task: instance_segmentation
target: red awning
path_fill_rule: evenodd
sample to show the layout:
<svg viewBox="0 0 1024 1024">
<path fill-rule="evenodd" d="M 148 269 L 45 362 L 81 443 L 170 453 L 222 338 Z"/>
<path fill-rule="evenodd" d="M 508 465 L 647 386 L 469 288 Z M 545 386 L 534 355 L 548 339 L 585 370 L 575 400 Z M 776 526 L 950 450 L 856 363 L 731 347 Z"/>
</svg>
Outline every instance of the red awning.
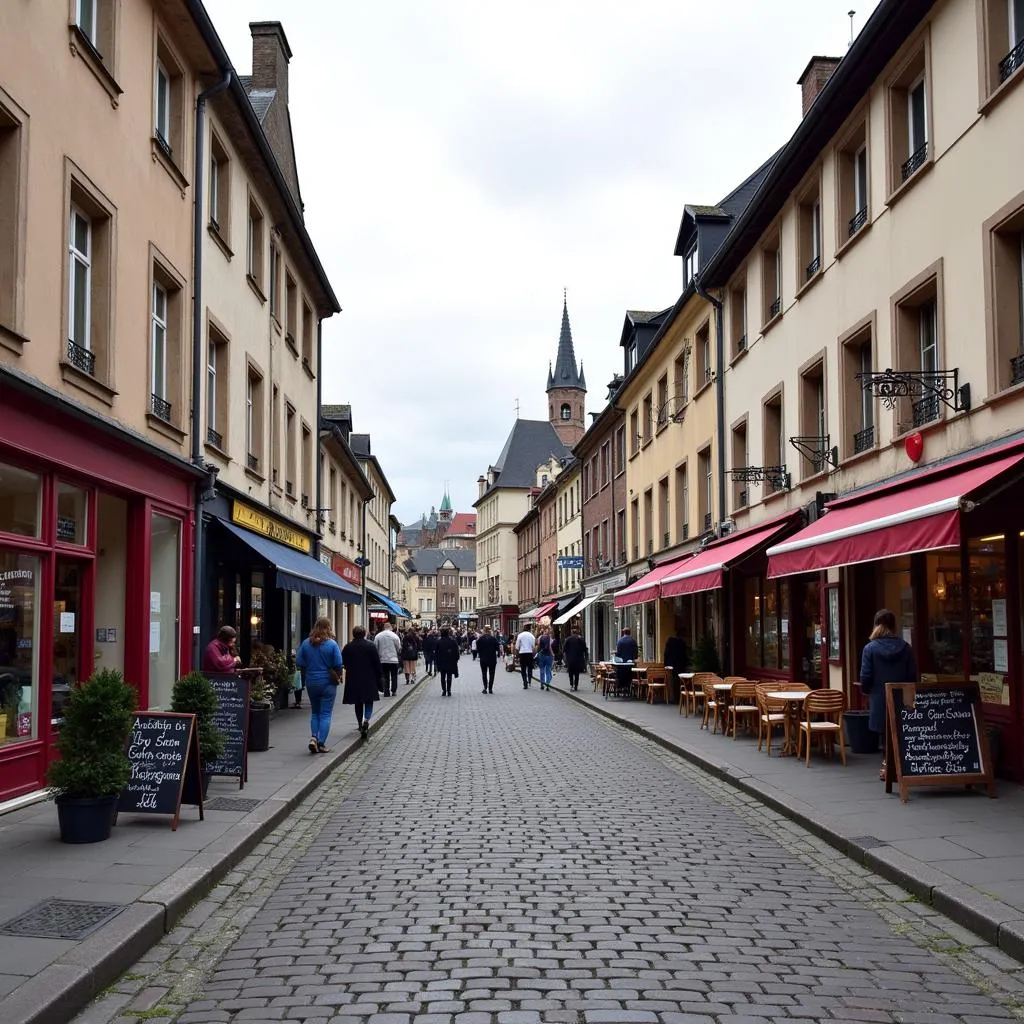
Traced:
<svg viewBox="0 0 1024 1024">
<path fill-rule="evenodd" d="M 723 584 L 723 571 L 732 564 L 752 554 L 760 547 L 766 544 L 791 524 L 775 522 L 771 526 L 754 529 L 705 550 L 690 560 L 683 570 L 663 580 L 661 586 L 661 597 L 666 598 L 720 588 Z"/>
<path fill-rule="evenodd" d="M 768 577 L 775 577 L 813 571 L 919 552 L 959 546 L 960 540 L 960 516 L 962 503 L 967 496 L 1024 462 L 1024 454 L 1019 453 L 981 465 L 973 465 L 954 474 L 937 479 L 931 477 L 917 484 L 909 482 L 901 489 L 859 502 L 829 509 L 823 517 L 781 543 L 768 549 L 769 562 Z"/>
<path fill-rule="evenodd" d="M 678 572 L 683 564 L 690 561 L 692 557 L 688 557 L 660 565 L 622 590 L 618 591 L 614 597 L 614 607 L 620 608 L 647 602 L 659 598 L 659 582 L 670 574 Z"/>
<path fill-rule="evenodd" d="M 548 613 L 557 606 L 557 602 L 549 602 L 543 604 L 532 610 L 520 616 L 520 620 L 537 619 Z"/>
</svg>

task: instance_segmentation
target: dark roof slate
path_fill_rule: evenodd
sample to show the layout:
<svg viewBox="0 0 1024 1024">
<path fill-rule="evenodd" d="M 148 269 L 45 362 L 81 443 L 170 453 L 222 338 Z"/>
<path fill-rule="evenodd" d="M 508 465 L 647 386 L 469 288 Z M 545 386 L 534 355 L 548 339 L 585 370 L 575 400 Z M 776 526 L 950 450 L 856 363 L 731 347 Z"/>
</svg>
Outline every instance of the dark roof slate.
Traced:
<svg viewBox="0 0 1024 1024">
<path fill-rule="evenodd" d="M 559 342 L 554 370 L 549 369 L 547 388 L 548 392 L 554 388 L 578 388 L 586 390 L 585 378 L 583 376 L 582 365 L 577 369 L 570 324 L 567 309 L 567 300 L 564 300 Z"/>
<path fill-rule="evenodd" d="M 549 421 L 517 419 L 496 462 L 493 466 L 496 481 L 486 490 L 485 494 L 498 487 L 529 488 L 536 486 L 537 467 L 552 456 L 562 460 L 570 453 Z"/>
<path fill-rule="evenodd" d="M 410 561 L 414 572 L 436 574 L 444 563 L 450 561 L 459 572 L 475 573 L 476 567 L 476 556 L 474 550 L 463 548 L 425 548 L 412 551 Z"/>
<path fill-rule="evenodd" d="M 362 434 L 352 433 L 349 438 L 349 442 L 350 446 L 357 457 L 371 457 L 370 434 Z"/>
</svg>

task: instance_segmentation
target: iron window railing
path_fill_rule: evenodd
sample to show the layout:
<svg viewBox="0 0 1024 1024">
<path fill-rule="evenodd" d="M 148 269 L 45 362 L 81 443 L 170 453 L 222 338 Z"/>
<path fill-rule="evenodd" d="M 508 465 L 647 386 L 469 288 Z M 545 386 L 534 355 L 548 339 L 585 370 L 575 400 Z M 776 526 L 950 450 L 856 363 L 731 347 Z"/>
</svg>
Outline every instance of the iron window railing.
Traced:
<svg viewBox="0 0 1024 1024">
<path fill-rule="evenodd" d="M 781 313 L 781 296 L 777 296 L 771 304 L 769 308 L 769 318 L 773 318 Z"/>
<path fill-rule="evenodd" d="M 223 447 L 223 438 L 221 433 L 211 427 L 208 427 L 206 437 L 207 443 L 217 448 L 222 449 Z"/>
<path fill-rule="evenodd" d="M 1010 359 L 1011 367 L 1011 384 L 1018 384 L 1024 381 L 1024 352 Z"/>
<path fill-rule="evenodd" d="M 940 410 L 940 403 L 938 395 L 930 395 L 912 404 L 912 418 L 914 427 L 919 427 L 938 419 Z"/>
<path fill-rule="evenodd" d="M 1017 70 L 1024 65 L 1024 38 L 999 62 L 999 74 L 1001 83 L 1005 81 Z"/>
<path fill-rule="evenodd" d="M 820 256 L 816 256 L 805 268 L 806 279 L 809 280 L 817 274 L 821 268 L 821 260 Z"/>
<path fill-rule="evenodd" d="M 928 151 L 928 143 L 924 142 L 903 164 L 901 169 L 902 181 L 907 181 L 924 163 L 927 157 Z"/>
<path fill-rule="evenodd" d="M 712 521 L 712 512 L 708 512 L 704 514 L 703 521 L 703 527 L 704 531 L 708 531 L 711 529 Z"/>
<path fill-rule="evenodd" d="M 867 207 L 863 207 L 855 213 L 849 222 L 849 236 L 851 237 L 855 234 L 866 224 L 868 212 Z"/>
<path fill-rule="evenodd" d="M 154 139 L 167 158 L 172 159 L 172 146 L 159 130 L 154 130 Z"/>
<path fill-rule="evenodd" d="M 69 339 L 68 341 L 67 358 L 70 365 L 90 376 L 94 376 L 96 354 Z"/>
<path fill-rule="evenodd" d="M 711 367 L 707 366 L 704 370 L 704 378 L 705 384 L 709 383 L 712 379 L 713 372 Z"/>
<path fill-rule="evenodd" d="M 747 506 L 748 502 L 748 490 L 743 489 L 738 491 L 737 496 L 737 508 L 742 508 Z"/>
<path fill-rule="evenodd" d="M 247 453 L 247 468 L 253 471 L 257 471 L 259 466 L 259 459 L 257 455 L 251 452 Z"/>
<path fill-rule="evenodd" d="M 172 405 L 161 397 L 155 394 L 151 394 L 151 410 L 154 415 L 166 422 L 171 422 Z"/>
<path fill-rule="evenodd" d="M 739 336 L 736 344 L 737 352 L 742 352 L 746 350 L 747 344 L 747 339 L 745 333 Z"/>
<path fill-rule="evenodd" d="M 871 449 L 874 445 L 875 429 L 873 425 L 860 430 L 854 434 L 853 443 L 854 454 L 858 454 Z"/>
</svg>

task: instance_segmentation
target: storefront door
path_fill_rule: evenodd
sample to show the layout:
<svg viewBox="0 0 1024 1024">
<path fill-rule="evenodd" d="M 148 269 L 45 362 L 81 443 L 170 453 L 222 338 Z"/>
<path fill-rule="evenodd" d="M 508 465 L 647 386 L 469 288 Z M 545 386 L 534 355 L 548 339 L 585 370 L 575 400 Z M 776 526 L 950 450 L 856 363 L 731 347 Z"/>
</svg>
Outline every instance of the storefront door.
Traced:
<svg viewBox="0 0 1024 1024">
<path fill-rule="evenodd" d="M 89 675 L 89 668 L 82 665 L 83 649 L 83 593 L 85 589 L 85 578 L 92 565 L 83 560 L 61 555 L 56 558 L 52 625 L 53 633 L 53 667 L 54 675 L 63 679 L 70 688 Z"/>
</svg>

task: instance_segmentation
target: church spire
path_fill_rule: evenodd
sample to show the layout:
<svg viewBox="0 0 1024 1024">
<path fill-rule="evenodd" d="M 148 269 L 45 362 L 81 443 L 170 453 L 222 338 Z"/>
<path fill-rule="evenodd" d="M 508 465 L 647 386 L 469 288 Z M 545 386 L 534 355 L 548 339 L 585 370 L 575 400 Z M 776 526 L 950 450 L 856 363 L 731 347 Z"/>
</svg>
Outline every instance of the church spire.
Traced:
<svg viewBox="0 0 1024 1024">
<path fill-rule="evenodd" d="M 550 391 L 556 388 L 574 388 L 586 390 L 586 386 L 576 362 L 567 306 L 567 292 L 563 291 L 563 310 L 558 348 L 554 369 L 549 369 L 548 381 L 546 390 Z"/>
</svg>

